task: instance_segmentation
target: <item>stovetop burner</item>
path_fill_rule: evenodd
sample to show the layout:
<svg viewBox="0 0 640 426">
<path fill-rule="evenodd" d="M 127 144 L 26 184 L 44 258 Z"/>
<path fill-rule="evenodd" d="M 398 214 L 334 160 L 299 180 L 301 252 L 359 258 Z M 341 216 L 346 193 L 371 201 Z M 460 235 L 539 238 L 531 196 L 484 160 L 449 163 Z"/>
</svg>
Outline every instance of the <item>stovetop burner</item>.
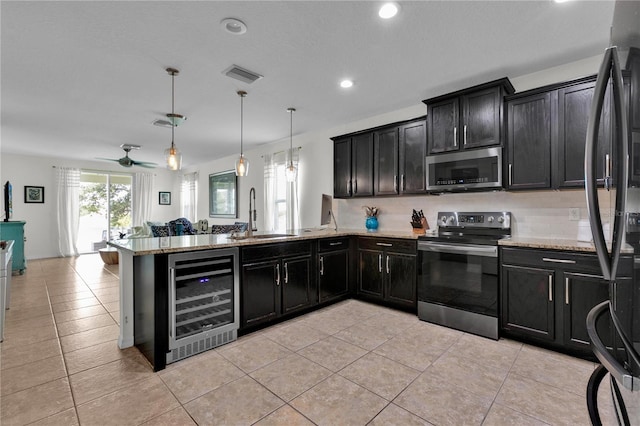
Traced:
<svg viewBox="0 0 640 426">
<path fill-rule="evenodd" d="M 496 245 L 498 240 L 511 236 L 511 212 L 438 212 L 438 234 L 421 236 L 420 240 L 440 241 L 450 243 L 492 245 Z"/>
</svg>

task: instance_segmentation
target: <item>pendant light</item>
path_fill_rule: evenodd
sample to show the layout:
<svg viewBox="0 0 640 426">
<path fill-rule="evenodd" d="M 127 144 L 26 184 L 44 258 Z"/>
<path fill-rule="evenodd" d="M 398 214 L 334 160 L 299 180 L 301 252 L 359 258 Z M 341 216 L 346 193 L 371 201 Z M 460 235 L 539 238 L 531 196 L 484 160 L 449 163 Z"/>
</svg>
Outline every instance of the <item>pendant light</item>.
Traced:
<svg viewBox="0 0 640 426">
<path fill-rule="evenodd" d="M 164 152 L 167 164 L 167 168 L 170 170 L 181 170 L 182 153 L 176 148 L 174 141 L 174 129 L 184 121 L 185 117 L 179 114 L 175 114 L 174 109 L 174 78 L 180 72 L 176 69 L 172 68 L 167 68 L 166 70 L 169 75 L 171 75 L 172 83 L 172 99 L 171 114 L 166 114 L 171 124 L 172 133 L 171 138 L 171 146 L 167 149 Z"/>
<path fill-rule="evenodd" d="M 247 176 L 249 168 L 249 162 L 243 155 L 243 99 L 248 93 L 244 91 L 238 91 L 237 93 L 241 100 L 241 117 L 240 124 L 241 122 L 240 131 L 240 156 L 236 162 L 235 167 L 236 176 Z"/>
<path fill-rule="evenodd" d="M 289 156 L 291 161 L 286 169 L 286 178 L 288 182 L 295 182 L 297 177 L 297 169 L 293 163 L 293 158 L 292 135 L 292 121 L 293 113 L 297 110 L 291 107 L 286 110 L 290 113 L 290 152 Z"/>
</svg>

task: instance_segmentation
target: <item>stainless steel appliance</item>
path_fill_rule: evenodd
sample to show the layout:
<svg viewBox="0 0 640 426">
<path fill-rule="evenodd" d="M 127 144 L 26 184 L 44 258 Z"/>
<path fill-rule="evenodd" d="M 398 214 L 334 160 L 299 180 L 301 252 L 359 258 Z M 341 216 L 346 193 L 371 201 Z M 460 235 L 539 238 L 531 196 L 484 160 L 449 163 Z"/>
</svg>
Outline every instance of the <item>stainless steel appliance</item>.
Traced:
<svg viewBox="0 0 640 426">
<path fill-rule="evenodd" d="M 419 237 L 418 244 L 419 261 L 418 266 L 418 317 L 423 320 L 491 338 L 498 339 L 498 285 L 499 281 L 498 240 L 510 236 L 511 216 L 510 212 L 438 212 L 438 235 Z"/>
<path fill-rule="evenodd" d="M 165 362 L 170 363 L 230 342 L 237 339 L 237 331 L 239 327 L 239 261 L 237 248 L 174 254 L 168 256 L 169 266 L 169 297 L 169 350 Z"/>
<path fill-rule="evenodd" d="M 587 316 L 587 328 L 593 352 L 602 364 L 593 373 L 587 388 L 587 404 L 592 423 L 596 425 L 601 424 L 600 413 L 598 409 L 598 388 L 605 376 L 610 380 L 612 397 L 618 423 L 635 425 L 640 424 L 640 293 L 639 289 L 640 277 L 640 251 L 635 250 L 639 257 L 634 262 L 638 270 L 634 271 L 634 279 L 630 282 L 617 279 L 618 263 L 626 233 L 631 244 L 635 238 L 634 234 L 638 227 L 638 214 L 627 214 L 627 206 L 640 206 L 640 190 L 627 188 L 629 173 L 628 149 L 631 136 L 621 70 L 616 47 L 607 48 L 597 79 L 587 132 L 585 152 L 585 168 L 587 204 L 594 243 L 603 275 L 609 282 L 609 300 L 594 307 Z M 604 99 L 609 80 L 612 80 L 615 116 L 612 152 L 617 155 L 613 162 L 617 166 L 612 180 L 605 180 L 605 188 L 610 191 L 612 182 L 616 184 L 615 191 L 611 191 L 608 200 L 598 193 L 596 178 L 596 166 L 598 147 L 597 138 Z M 609 315 L 614 338 L 612 346 L 607 347 L 598 333 L 597 323 Z M 605 220 L 614 220 L 610 244 L 607 243 L 601 213 L 606 210 Z M 600 201 L 609 204 L 601 206 Z"/>
<path fill-rule="evenodd" d="M 502 189 L 502 147 L 491 147 L 482 149 L 471 150 L 445 154 L 426 156 L 426 186 L 428 192 L 456 192 L 473 190 Z"/>
<path fill-rule="evenodd" d="M 5 315 L 5 310 L 9 309 L 12 267 L 12 258 L 14 242 L 12 239 L 7 241 L 3 241 L 2 247 L 0 249 L 0 342 L 3 342 Z"/>
</svg>

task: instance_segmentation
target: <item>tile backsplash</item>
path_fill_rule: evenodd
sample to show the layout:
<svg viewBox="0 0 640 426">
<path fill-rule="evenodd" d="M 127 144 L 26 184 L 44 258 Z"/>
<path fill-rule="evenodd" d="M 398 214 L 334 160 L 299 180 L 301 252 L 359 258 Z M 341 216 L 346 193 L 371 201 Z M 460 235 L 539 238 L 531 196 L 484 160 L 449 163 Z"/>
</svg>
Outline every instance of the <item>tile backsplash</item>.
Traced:
<svg viewBox="0 0 640 426">
<path fill-rule="evenodd" d="M 334 199 L 334 207 L 339 227 L 345 228 L 364 229 L 365 213 L 363 206 L 377 206 L 380 211 L 378 217 L 380 230 L 410 230 L 411 213 L 413 209 L 422 210 L 432 230 L 436 228 L 437 212 L 442 211 L 510 211 L 512 215 L 512 235 L 523 237 L 558 238 L 576 239 L 580 235 L 584 239 L 585 225 L 588 229 L 588 216 L 584 190 L 563 190 L 561 191 L 540 191 L 510 192 L 504 191 L 397 197 L 386 197 L 343 199 Z M 613 192 L 599 191 L 599 199 L 603 220 L 607 221 L 609 216 L 608 209 L 613 203 L 609 198 L 615 196 Z M 579 212 L 579 216 L 572 215 L 576 208 Z M 586 229 L 586 234 L 590 236 L 590 230 Z"/>
</svg>

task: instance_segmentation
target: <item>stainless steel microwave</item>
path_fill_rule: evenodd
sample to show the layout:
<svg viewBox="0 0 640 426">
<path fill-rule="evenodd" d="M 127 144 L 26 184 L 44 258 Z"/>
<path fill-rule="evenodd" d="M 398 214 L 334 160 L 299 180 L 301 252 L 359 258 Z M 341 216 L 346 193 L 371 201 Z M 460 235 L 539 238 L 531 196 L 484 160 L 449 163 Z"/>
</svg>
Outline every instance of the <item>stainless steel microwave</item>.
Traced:
<svg viewBox="0 0 640 426">
<path fill-rule="evenodd" d="M 428 192 L 454 192 L 502 189 L 502 147 L 491 147 L 481 149 L 429 156 L 426 157 L 426 186 Z"/>
</svg>

